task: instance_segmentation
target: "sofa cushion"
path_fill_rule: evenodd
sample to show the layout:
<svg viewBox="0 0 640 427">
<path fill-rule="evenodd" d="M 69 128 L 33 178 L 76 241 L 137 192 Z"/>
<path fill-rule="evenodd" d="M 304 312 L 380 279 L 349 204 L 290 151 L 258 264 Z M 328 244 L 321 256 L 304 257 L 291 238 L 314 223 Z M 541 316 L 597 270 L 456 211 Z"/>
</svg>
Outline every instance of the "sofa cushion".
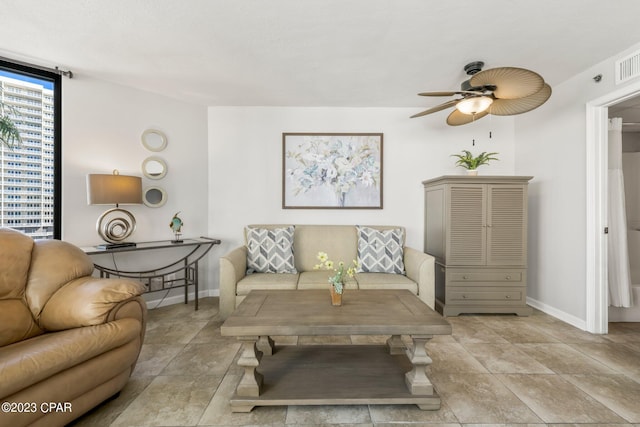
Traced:
<svg viewBox="0 0 640 427">
<path fill-rule="evenodd" d="M 31 260 L 31 265 L 25 294 L 28 305 L 36 321 L 39 321 L 40 315 L 51 296 L 67 283 L 80 277 L 91 276 L 94 270 L 94 264 L 90 257 L 79 248 L 67 242 L 56 240 L 43 240 L 35 243 Z"/>
<path fill-rule="evenodd" d="M 405 274 L 403 259 L 404 234 L 403 229 L 399 228 L 386 230 L 379 230 L 368 227 L 357 226 L 358 240 L 358 267 L 357 272 L 378 273 L 386 273 Z"/>
<path fill-rule="evenodd" d="M 237 283 L 236 295 L 247 295 L 252 290 L 295 290 L 299 274 L 289 274 L 285 273 L 281 274 L 261 273 L 255 273 L 246 276 Z"/>
<path fill-rule="evenodd" d="M 5 299 L 0 301 L 0 347 L 20 341 L 42 333 L 42 330 L 37 326 L 29 309 L 22 299 Z"/>
<path fill-rule="evenodd" d="M 137 319 L 126 318 L 100 325 L 73 329 L 54 333 L 49 333 L 0 348 L 0 396 L 7 396 L 60 372 L 73 367 L 83 362 L 140 337 L 141 329 L 141 324 Z"/>
<path fill-rule="evenodd" d="M 31 238 L 18 231 L 6 228 L 0 228 L 0 260 L 2 260 L 2 267 L 0 270 L 0 299 L 17 298 L 22 298 L 24 294 L 31 260 L 31 255 L 34 243 Z"/>
<path fill-rule="evenodd" d="M 318 262 L 317 258 L 318 252 L 326 252 L 335 263 L 342 261 L 347 264 L 356 259 L 357 253 L 357 236 L 355 226 L 337 225 L 296 225 L 294 240 L 295 254 L 295 261 L 297 270 L 306 272 L 311 271 Z"/>
<path fill-rule="evenodd" d="M 399 274 L 379 273 L 357 273 L 355 277 L 358 283 L 359 289 L 406 289 L 417 295 L 418 293 L 418 284 L 404 275 Z"/>
<path fill-rule="evenodd" d="M 247 273 L 296 273 L 294 261 L 293 239 L 294 229 L 293 225 L 288 227 L 271 229 L 247 227 L 246 231 L 247 245 Z"/>
<path fill-rule="evenodd" d="M 298 282 L 298 290 L 313 289 L 325 289 L 329 290 L 329 284 L 328 279 L 334 272 L 330 270 L 314 270 L 316 271 L 302 272 L 300 275 Z M 345 289 L 358 289 L 358 285 L 355 279 L 345 275 Z"/>
</svg>

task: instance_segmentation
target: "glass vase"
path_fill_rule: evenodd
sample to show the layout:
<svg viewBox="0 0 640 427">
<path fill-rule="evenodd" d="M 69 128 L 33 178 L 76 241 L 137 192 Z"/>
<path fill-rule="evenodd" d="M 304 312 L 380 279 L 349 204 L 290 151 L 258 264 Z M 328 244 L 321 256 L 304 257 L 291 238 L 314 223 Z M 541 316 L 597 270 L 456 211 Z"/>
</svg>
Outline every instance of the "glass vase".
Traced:
<svg viewBox="0 0 640 427">
<path fill-rule="evenodd" d="M 335 287 L 332 285 L 330 285 L 330 289 L 331 299 L 332 306 L 341 306 L 342 304 L 342 293 L 338 293 L 335 291 Z"/>
</svg>

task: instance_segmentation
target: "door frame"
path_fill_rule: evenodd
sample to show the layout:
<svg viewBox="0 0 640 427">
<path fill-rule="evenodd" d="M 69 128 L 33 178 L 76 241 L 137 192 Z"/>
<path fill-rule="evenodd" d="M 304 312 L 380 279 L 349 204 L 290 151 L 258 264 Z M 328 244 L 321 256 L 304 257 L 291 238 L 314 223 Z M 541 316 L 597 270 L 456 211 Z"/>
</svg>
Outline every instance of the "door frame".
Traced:
<svg viewBox="0 0 640 427">
<path fill-rule="evenodd" d="M 608 107 L 636 96 L 640 95 L 640 82 L 636 82 L 591 101 L 586 104 L 586 234 L 586 327 L 588 332 L 604 334 L 608 332 L 608 323 L 607 236 L 604 231 L 608 221 Z"/>
</svg>

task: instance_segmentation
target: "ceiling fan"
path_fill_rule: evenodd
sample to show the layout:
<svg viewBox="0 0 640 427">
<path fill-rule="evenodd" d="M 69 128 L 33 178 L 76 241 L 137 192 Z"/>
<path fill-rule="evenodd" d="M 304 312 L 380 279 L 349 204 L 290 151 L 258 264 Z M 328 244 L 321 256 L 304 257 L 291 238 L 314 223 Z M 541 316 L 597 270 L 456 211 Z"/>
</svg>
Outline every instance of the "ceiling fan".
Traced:
<svg viewBox="0 0 640 427">
<path fill-rule="evenodd" d="M 467 64 L 463 70 L 471 77 L 462 83 L 460 91 L 422 92 L 417 95 L 424 96 L 451 96 L 458 95 L 459 97 L 411 116 L 411 118 L 420 117 L 452 107 L 456 109 L 447 116 L 447 124 L 454 126 L 467 124 L 484 117 L 489 114 L 503 116 L 516 115 L 530 111 L 538 107 L 548 100 L 551 94 L 551 88 L 540 75 L 527 69 L 512 67 L 500 67 L 482 71 L 485 62 L 478 61 Z"/>
</svg>

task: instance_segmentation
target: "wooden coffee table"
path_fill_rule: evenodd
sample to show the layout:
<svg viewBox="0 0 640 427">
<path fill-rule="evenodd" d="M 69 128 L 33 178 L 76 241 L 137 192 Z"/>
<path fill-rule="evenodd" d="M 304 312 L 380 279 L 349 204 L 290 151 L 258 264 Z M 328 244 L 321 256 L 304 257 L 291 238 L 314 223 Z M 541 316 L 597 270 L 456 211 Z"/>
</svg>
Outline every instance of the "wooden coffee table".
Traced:
<svg viewBox="0 0 640 427">
<path fill-rule="evenodd" d="M 329 290 L 322 290 L 302 290 L 252 291 L 222 325 L 221 334 L 225 336 L 236 336 L 242 343 L 242 352 L 237 363 L 245 371 L 230 402 L 233 412 L 249 412 L 256 406 L 306 405 L 403 404 L 415 404 L 423 410 L 440 409 L 440 399 L 424 371 L 431 361 L 425 350 L 426 343 L 435 335 L 451 334 L 451 327 L 447 321 L 408 290 L 349 290 L 345 292 L 342 307 L 331 306 Z M 276 349 L 270 336 L 297 336 L 353 335 L 391 335 L 384 345 L 314 345 L 280 346 Z M 405 348 L 401 335 L 411 336 L 412 346 Z"/>
</svg>

